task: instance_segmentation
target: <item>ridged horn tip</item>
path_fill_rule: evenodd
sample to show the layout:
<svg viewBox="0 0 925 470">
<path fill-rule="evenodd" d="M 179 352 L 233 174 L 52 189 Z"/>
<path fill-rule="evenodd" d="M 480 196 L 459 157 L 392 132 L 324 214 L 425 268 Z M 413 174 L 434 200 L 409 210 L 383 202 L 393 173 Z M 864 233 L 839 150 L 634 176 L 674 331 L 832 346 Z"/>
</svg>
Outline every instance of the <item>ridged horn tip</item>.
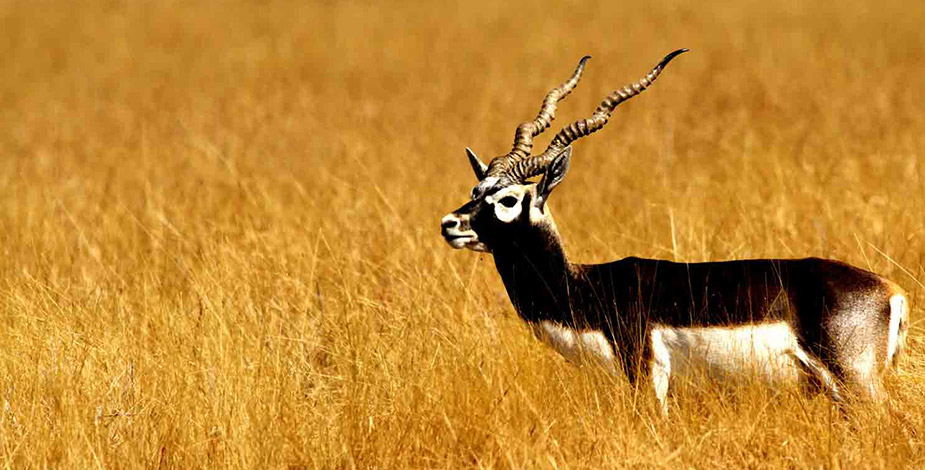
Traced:
<svg viewBox="0 0 925 470">
<path fill-rule="evenodd" d="M 669 63 L 672 59 L 681 54 L 691 50 L 687 48 L 681 48 L 670 53 L 663 58 L 660 62 L 657 67 L 659 68 L 663 67 Z"/>
<path fill-rule="evenodd" d="M 585 68 L 586 64 L 586 63 L 591 57 L 590 55 L 586 55 L 581 58 L 577 67 L 577 71 L 575 72 L 580 73 Z"/>
</svg>

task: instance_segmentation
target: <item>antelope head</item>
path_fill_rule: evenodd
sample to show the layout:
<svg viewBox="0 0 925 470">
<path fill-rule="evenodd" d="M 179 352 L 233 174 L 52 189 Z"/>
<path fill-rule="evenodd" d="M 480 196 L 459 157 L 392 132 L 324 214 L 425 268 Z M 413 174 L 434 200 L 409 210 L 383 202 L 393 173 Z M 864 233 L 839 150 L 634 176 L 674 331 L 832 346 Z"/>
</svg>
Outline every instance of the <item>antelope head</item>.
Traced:
<svg viewBox="0 0 925 470">
<path fill-rule="evenodd" d="M 533 139 L 547 128 L 555 117 L 557 103 L 570 93 L 578 83 L 589 56 L 582 57 L 572 77 L 547 93 L 539 112 L 534 120 L 521 123 L 516 129 L 513 147 L 508 154 L 493 158 L 487 166 L 467 147 L 466 152 L 478 182 L 471 192 L 470 201 L 442 219 L 441 226 L 443 237 L 455 249 L 468 248 L 472 250 L 489 252 L 500 242 L 512 239 L 524 230 L 552 226 L 552 219 L 545 207 L 549 194 L 562 181 L 568 168 L 571 154 L 571 143 L 604 127 L 616 106 L 640 93 L 652 84 L 669 61 L 688 49 L 681 49 L 668 54 L 643 78 L 632 84 L 616 90 L 606 97 L 589 118 L 576 121 L 560 130 L 542 154 L 531 155 Z M 541 175 L 539 182 L 533 183 L 528 179 Z"/>
</svg>

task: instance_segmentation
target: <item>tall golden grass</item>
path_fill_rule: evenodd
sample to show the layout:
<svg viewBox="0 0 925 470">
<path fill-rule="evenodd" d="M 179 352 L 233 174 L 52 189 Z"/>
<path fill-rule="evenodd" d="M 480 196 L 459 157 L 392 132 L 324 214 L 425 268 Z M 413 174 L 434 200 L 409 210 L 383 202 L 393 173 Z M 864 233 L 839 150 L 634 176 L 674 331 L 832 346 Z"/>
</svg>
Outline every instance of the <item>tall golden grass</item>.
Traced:
<svg viewBox="0 0 925 470">
<path fill-rule="evenodd" d="M 473 182 L 462 148 L 468 145 L 487 158 L 508 151 L 516 124 L 535 113 L 546 90 L 568 76 L 580 56 L 594 55 L 581 85 L 561 106 L 556 126 L 589 114 L 606 92 L 640 77 L 667 51 L 689 46 L 649 92 L 620 107 L 607 129 L 576 144 L 570 175 L 550 201 L 573 261 L 600 262 L 632 255 L 690 261 L 771 257 L 832 256 L 897 280 L 920 305 L 925 293 L 925 3 L 851 0 L 835 6 L 787 0 L 770 4 L 600 1 L 544 3 L 168 2 L 4 2 L 0 8 L 0 395 L 0 462 L 4 468 L 892 468 L 925 466 L 925 333 L 916 307 L 903 369 L 888 380 L 896 413 L 862 412 L 843 420 L 826 399 L 759 387 L 733 389 L 708 384 L 677 396 L 668 419 L 660 419 L 650 394 L 592 369 L 573 366 L 534 339 L 513 311 L 488 256 L 450 250 L 438 234 L 438 218 L 463 202 Z"/>
</svg>

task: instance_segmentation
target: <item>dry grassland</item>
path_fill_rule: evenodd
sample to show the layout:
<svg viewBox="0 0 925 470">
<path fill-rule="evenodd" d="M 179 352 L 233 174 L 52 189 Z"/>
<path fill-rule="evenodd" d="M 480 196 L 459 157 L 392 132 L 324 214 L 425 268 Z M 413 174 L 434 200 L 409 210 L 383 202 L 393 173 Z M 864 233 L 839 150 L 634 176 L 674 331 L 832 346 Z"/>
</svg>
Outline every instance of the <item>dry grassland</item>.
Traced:
<svg viewBox="0 0 925 470">
<path fill-rule="evenodd" d="M 921 305 L 925 304 L 925 9 L 923 2 L 847 1 L 831 7 L 788 0 L 761 7 L 740 2 L 565 2 L 558 4 L 487 2 L 452 4 L 317 2 L 5 1 L 0 7 L 0 462 L 2 468 L 320 468 L 911 468 L 925 466 L 925 329 Z M 665 53 L 681 46 L 694 50 L 674 61 L 652 90 L 619 108 L 607 129 L 576 144 L 570 175 L 550 201 L 573 261 L 600 262 L 631 255 L 691 261 L 769 257 L 831 256 L 889 276 L 908 290 L 916 306 L 903 370 L 888 381 L 898 414 L 859 410 L 851 421 L 841 419 L 826 399 L 755 387 L 733 389 L 708 384 L 678 395 L 668 420 L 659 419 L 651 395 L 589 368 L 574 367 L 534 339 L 512 310 L 489 256 L 450 250 L 439 235 L 438 218 L 463 203 L 474 182 L 462 149 L 468 145 L 487 158 L 509 150 L 515 125 L 535 113 L 546 90 L 568 76 L 583 53 L 594 55 L 581 85 L 560 107 L 558 127 L 590 113 L 605 92 L 643 75 Z"/>
</svg>

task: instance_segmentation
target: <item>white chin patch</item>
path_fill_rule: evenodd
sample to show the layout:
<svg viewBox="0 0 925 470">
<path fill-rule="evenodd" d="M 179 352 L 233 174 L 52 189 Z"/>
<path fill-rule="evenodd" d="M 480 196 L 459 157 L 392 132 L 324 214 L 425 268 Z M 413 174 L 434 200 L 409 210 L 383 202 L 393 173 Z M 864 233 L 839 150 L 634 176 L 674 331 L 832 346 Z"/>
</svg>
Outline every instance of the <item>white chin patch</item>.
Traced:
<svg viewBox="0 0 925 470">
<path fill-rule="evenodd" d="M 460 249 L 465 248 L 469 239 L 465 238 L 454 238 L 452 239 L 448 239 L 447 241 L 450 246 L 455 249 Z"/>
<path fill-rule="evenodd" d="M 474 251 L 488 252 L 489 251 L 486 245 L 478 241 L 477 237 L 457 237 L 448 239 L 447 242 L 452 248 L 457 249 L 467 248 Z"/>
<path fill-rule="evenodd" d="M 472 241 L 466 245 L 467 248 L 474 251 L 485 252 L 490 252 L 487 246 L 483 243 L 476 241 Z"/>
</svg>

